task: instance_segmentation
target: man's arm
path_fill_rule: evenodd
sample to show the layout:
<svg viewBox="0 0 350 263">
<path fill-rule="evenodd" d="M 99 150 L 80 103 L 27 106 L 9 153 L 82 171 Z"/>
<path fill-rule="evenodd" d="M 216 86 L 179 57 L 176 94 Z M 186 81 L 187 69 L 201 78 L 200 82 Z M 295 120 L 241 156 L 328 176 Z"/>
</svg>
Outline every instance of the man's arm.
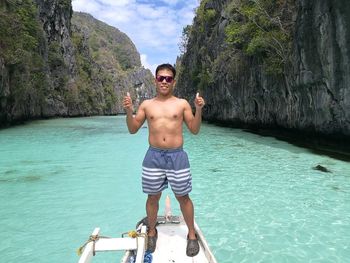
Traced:
<svg viewBox="0 0 350 263">
<path fill-rule="evenodd" d="M 123 102 L 123 106 L 126 112 L 126 121 L 129 132 L 132 134 L 136 133 L 145 121 L 145 102 L 144 102 L 140 105 L 138 110 L 135 116 L 133 114 L 133 106 L 131 98 L 129 93 L 128 91 L 127 96 L 124 97 Z"/>
<path fill-rule="evenodd" d="M 194 116 L 193 116 L 191 107 L 187 101 L 185 102 L 184 119 L 185 122 L 187 126 L 191 133 L 196 134 L 199 132 L 202 120 L 202 108 L 204 107 L 205 103 L 204 99 L 197 94 L 196 93 L 195 103 L 196 111 Z"/>
</svg>

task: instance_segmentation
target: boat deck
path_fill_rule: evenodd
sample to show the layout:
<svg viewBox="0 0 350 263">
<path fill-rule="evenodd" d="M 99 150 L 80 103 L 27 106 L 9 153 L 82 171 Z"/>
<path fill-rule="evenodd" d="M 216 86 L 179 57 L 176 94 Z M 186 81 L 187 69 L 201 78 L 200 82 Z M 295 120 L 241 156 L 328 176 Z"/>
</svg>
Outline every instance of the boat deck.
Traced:
<svg viewBox="0 0 350 263">
<path fill-rule="evenodd" d="M 200 250 L 198 255 L 194 257 L 188 257 L 186 254 L 187 236 L 188 230 L 186 225 L 183 219 L 179 217 L 179 223 L 170 223 L 160 224 L 157 226 L 158 234 L 158 239 L 156 249 L 153 255 L 153 259 L 152 263 L 213 263 L 217 261 L 211 260 L 211 255 L 208 255 L 208 251 L 206 242 L 203 243 L 201 239 L 203 237 L 202 234 L 196 225 L 196 229 L 200 243 Z"/>
</svg>

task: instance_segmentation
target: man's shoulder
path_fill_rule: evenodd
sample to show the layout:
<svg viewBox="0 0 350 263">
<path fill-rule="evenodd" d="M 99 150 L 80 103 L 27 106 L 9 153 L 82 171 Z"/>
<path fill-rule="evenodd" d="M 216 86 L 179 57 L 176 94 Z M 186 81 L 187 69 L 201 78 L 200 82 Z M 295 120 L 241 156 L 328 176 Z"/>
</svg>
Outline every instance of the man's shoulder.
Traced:
<svg viewBox="0 0 350 263">
<path fill-rule="evenodd" d="M 187 100 L 182 98 L 177 98 L 178 102 L 184 105 L 185 105 L 189 104 Z"/>
<path fill-rule="evenodd" d="M 151 99 L 147 99 L 142 102 L 140 106 L 141 107 L 145 110 L 150 109 L 154 107 L 158 104 L 156 98 L 149 98 Z"/>
<path fill-rule="evenodd" d="M 185 99 L 174 96 L 173 98 L 175 98 L 173 99 L 180 103 L 184 103 L 188 101 Z"/>
<path fill-rule="evenodd" d="M 151 103 L 153 99 L 146 99 L 142 101 L 141 106 L 146 106 Z"/>
</svg>

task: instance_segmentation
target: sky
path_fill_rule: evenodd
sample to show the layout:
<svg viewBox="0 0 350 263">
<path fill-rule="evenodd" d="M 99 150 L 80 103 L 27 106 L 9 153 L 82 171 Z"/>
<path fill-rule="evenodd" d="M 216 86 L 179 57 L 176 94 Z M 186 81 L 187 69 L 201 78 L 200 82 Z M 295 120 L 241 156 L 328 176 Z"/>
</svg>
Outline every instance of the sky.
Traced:
<svg viewBox="0 0 350 263">
<path fill-rule="evenodd" d="M 144 67 L 150 69 L 153 74 L 157 65 L 165 63 L 175 64 L 176 58 L 180 53 L 179 46 L 183 28 L 187 25 L 192 23 L 195 13 L 195 9 L 199 6 L 200 0 L 72 0 L 73 11 L 87 12 L 97 19 L 117 28 L 128 36 L 135 45 L 141 57 L 141 62 Z"/>
</svg>

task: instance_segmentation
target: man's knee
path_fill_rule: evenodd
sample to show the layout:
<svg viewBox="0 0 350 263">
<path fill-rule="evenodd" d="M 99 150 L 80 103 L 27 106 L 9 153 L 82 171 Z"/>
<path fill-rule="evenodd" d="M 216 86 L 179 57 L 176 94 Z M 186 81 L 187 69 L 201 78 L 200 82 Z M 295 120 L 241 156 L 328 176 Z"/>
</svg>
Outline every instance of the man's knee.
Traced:
<svg viewBox="0 0 350 263">
<path fill-rule="evenodd" d="M 188 194 L 184 196 L 176 196 L 176 198 L 180 204 L 186 204 L 191 201 L 191 200 Z"/>
<path fill-rule="evenodd" d="M 161 193 L 157 193 L 159 194 L 152 195 L 148 195 L 148 202 L 152 203 L 153 204 L 158 204 L 159 201 L 161 196 Z"/>
</svg>

